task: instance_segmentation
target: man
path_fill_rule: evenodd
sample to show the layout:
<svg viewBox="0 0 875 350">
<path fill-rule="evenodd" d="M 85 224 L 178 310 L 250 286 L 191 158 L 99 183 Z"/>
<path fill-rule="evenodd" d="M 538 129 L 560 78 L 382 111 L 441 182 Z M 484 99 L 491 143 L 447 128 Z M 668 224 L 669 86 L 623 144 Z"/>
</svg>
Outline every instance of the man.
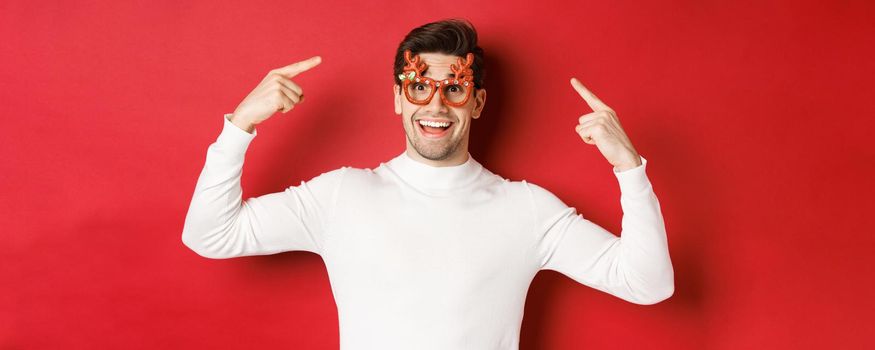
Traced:
<svg viewBox="0 0 875 350">
<path fill-rule="evenodd" d="M 403 153 L 371 170 L 345 167 L 325 173 L 279 192 L 241 201 L 240 179 L 245 151 L 257 132 L 255 127 L 277 111 L 286 113 L 304 100 L 303 90 L 290 79 L 320 63 L 319 56 L 274 70 L 225 118 L 222 132 L 208 150 L 206 162 L 195 189 L 182 236 L 184 244 L 202 256 L 215 259 L 303 250 L 319 254 L 324 260 L 339 314 L 341 349 L 517 349 L 527 287 L 540 269 L 557 270 L 578 282 L 637 304 L 654 304 L 674 294 L 673 273 L 660 206 L 645 172 L 646 160 L 636 153 L 613 111 L 575 79 L 570 82 L 594 112 L 580 117 L 576 130 L 586 144 L 595 145 L 613 167 L 620 186 L 623 215 L 621 238 L 587 220 L 544 188 L 528 182 L 507 180 L 487 170 L 468 153 L 470 126 L 480 116 L 487 99 L 483 85 L 483 56 L 474 28 L 467 21 L 449 20 L 426 24 L 410 32 L 399 46 L 395 59 L 394 104 L 404 126 L 408 146 Z"/>
</svg>

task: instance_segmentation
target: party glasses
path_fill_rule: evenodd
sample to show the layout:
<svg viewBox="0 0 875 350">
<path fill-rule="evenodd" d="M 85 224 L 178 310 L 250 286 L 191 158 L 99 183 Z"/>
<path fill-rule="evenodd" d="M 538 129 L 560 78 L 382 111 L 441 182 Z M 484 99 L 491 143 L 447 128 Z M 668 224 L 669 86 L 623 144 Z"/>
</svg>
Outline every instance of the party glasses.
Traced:
<svg viewBox="0 0 875 350">
<path fill-rule="evenodd" d="M 398 76 L 402 83 L 402 88 L 407 99 L 412 103 L 420 105 L 429 104 L 436 90 L 444 104 L 455 107 L 460 107 L 466 104 L 474 89 L 473 70 L 469 67 L 473 64 L 474 58 L 472 53 L 467 53 L 464 63 L 460 57 L 456 64 L 451 64 L 450 68 L 454 74 L 453 78 L 438 80 L 422 76 L 422 72 L 428 68 L 418 55 L 412 57 L 411 50 L 405 50 L 404 55 L 407 65 L 402 69 L 403 73 Z"/>
</svg>

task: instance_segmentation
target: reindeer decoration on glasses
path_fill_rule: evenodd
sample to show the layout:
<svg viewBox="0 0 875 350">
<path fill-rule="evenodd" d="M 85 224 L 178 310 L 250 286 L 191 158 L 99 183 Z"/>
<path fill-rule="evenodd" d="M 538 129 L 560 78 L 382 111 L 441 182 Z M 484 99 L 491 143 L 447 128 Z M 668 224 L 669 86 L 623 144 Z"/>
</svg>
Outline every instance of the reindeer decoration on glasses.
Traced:
<svg viewBox="0 0 875 350">
<path fill-rule="evenodd" d="M 429 103 L 437 90 L 444 104 L 455 107 L 460 107 L 466 104 L 474 89 L 473 70 L 470 68 L 474 61 L 473 53 L 467 53 L 464 63 L 460 57 L 455 65 L 451 63 L 450 67 L 455 77 L 441 80 L 425 77 L 421 74 L 429 67 L 421 59 L 419 55 L 412 56 L 411 50 L 405 50 L 404 55 L 407 64 L 403 69 L 403 73 L 398 76 L 402 83 L 402 88 L 407 99 L 412 103 L 420 105 L 425 105 Z"/>
</svg>

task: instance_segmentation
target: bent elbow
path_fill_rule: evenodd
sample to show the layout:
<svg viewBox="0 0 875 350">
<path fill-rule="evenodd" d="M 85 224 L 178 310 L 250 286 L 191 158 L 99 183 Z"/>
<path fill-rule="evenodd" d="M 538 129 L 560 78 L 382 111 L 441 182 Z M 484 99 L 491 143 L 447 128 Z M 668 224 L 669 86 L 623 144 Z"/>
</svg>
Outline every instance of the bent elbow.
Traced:
<svg viewBox="0 0 875 350">
<path fill-rule="evenodd" d="M 635 281 L 629 284 L 630 290 L 637 290 L 637 293 L 631 293 L 634 297 L 634 303 L 642 305 L 653 305 L 669 299 L 675 293 L 674 270 L 670 261 L 668 261 L 657 270 L 652 270 L 648 273 L 633 273 L 629 282 Z"/>
<path fill-rule="evenodd" d="M 203 243 L 197 236 L 192 234 L 187 230 L 183 230 L 181 237 L 183 245 L 190 249 L 192 251 L 205 258 L 214 259 L 225 259 L 230 257 L 219 253 L 214 250 L 208 249 Z"/>
<path fill-rule="evenodd" d="M 674 287 L 673 283 L 667 286 L 662 288 L 657 291 L 649 293 L 647 296 L 633 301 L 634 303 L 642 305 L 653 305 L 659 303 L 668 299 L 674 294 Z"/>
<path fill-rule="evenodd" d="M 675 288 L 673 276 L 663 282 L 640 291 L 639 293 L 635 293 L 635 297 L 628 300 L 631 302 L 641 305 L 651 305 L 659 303 L 668 299 L 674 294 Z"/>
</svg>

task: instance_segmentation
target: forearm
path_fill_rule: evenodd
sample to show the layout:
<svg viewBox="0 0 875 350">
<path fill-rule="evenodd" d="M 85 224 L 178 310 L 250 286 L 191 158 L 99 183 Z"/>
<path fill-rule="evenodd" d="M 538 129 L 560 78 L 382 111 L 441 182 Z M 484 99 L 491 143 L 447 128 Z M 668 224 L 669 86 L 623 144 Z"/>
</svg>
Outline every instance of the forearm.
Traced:
<svg viewBox="0 0 875 350">
<path fill-rule="evenodd" d="M 245 152 L 251 137 L 242 136 L 243 130 L 228 130 L 237 127 L 226 123 L 222 133 L 214 143 L 209 146 L 205 163 L 196 185 L 186 217 L 182 237 L 184 244 L 202 256 L 213 258 L 223 258 L 239 254 L 241 240 L 245 240 L 245 232 L 240 232 L 245 228 L 240 217 L 246 213 L 242 204 L 242 190 L 240 182 Z"/>
<path fill-rule="evenodd" d="M 619 244 L 615 248 L 621 262 L 617 266 L 622 266 L 628 285 L 636 287 L 641 299 L 651 302 L 660 301 L 672 295 L 674 290 L 673 269 L 669 254 L 666 230 L 659 202 L 644 171 L 644 167 L 640 166 L 617 174 L 621 187 L 621 206 L 623 211 L 622 228 Z"/>
</svg>

